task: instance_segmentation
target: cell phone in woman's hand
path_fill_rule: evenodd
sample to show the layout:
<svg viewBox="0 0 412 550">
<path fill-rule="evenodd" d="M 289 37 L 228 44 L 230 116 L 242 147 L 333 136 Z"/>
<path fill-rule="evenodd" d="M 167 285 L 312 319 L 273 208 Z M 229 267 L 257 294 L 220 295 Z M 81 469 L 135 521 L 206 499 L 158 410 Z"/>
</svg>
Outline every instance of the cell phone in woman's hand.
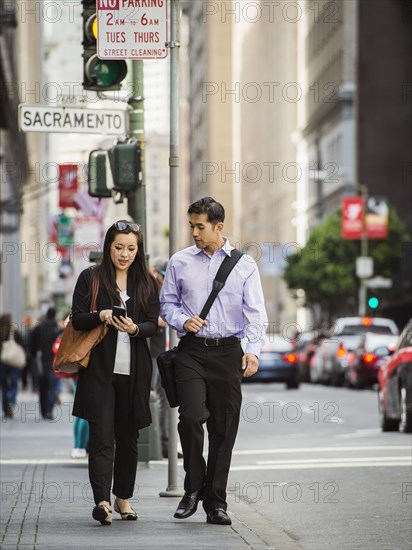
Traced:
<svg viewBox="0 0 412 550">
<path fill-rule="evenodd" d="M 124 307 L 120 306 L 113 306 L 112 309 L 112 316 L 115 317 L 119 317 L 121 316 L 126 317 L 126 310 Z"/>
</svg>

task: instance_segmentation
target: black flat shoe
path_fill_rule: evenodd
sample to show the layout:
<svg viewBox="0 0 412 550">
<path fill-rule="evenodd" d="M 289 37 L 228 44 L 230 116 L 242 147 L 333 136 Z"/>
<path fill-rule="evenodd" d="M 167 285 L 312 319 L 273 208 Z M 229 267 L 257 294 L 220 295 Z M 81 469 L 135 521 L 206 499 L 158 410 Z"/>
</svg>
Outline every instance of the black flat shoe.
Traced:
<svg viewBox="0 0 412 550">
<path fill-rule="evenodd" d="M 110 509 L 105 505 L 98 505 L 94 507 L 92 514 L 93 519 L 94 519 L 98 521 L 103 525 L 111 525 L 112 521 L 112 513 Z"/>
<path fill-rule="evenodd" d="M 201 496 L 201 491 L 197 491 L 193 493 L 186 493 L 181 500 L 175 513 L 173 518 L 180 519 L 185 519 L 189 517 L 195 513 Z"/>
<path fill-rule="evenodd" d="M 231 520 L 227 513 L 224 509 L 220 508 L 217 508 L 207 512 L 207 523 L 219 525 L 231 525 Z"/>
<path fill-rule="evenodd" d="M 122 520 L 127 520 L 132 521 L 137 520 L 138 517 L 136 512 L 132 509 L 132 511 L 123 513 L 120 509 L 117 502 L 117 499 L 115 499 L 114 504 L 114 510 L 121 515 Z"/>
</svg>

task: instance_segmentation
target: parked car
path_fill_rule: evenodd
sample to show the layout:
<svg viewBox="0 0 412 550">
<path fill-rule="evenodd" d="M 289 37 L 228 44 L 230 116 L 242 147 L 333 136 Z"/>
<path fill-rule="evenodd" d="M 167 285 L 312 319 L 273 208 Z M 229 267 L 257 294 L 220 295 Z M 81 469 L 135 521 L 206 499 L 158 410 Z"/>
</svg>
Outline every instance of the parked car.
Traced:
<svg viewBox="0 0 412 550">
<path fill-rule="evenodd" d="M 311 377 L 313 382 L 329 383 L 334 386 L 342 386 L 345 381 L 345 372 L 349 364 L 350 355 L 356 348 L 362 339 L 362 335 L 358 334 L 352 335 L 340 335 L 338 343 L 333 339 L 326 338 L 322 340 L 315 354 L 314 363 L 311 373 Z"/>
<path fill-rule="evenodd" d="M 357 317 L 343 317 L 335 320 L 327 332 L 327 336 L 321 341 L 312 359 L 310 367 L 310 378 L 312 382 L 331 383 L 334 385 L 342 385 L 346 377 L 345 375 L 348 365 L 349 352 L 355 349 L 359 344 L 362 335 L 368 332 L 372 332 L 377 334 L 398 335 L 398 330 L 396 325 L 393 320 L 385 318 Z"/>
<path fill-rule="evenodd" d="M 293 347 L 291 343 L 279 335 L 270 335 L 261 352 L 259 360 L 259 368 L 256 374 L 251 377 L 244 377 L 242 382 L 282 382 L 286 383 L 286 387 L 290 389 L 299 387 L 299 377 L 297 365 L 297 356 L 293 351 Z"/>
<path fill-rule="evenodd" d="M 293 347 L 293 351 L 297 356 L 297 367 L 299 375 L 299 380 L 302 382 L 310 382 L 310 362 L 313 355 L 314 354 L 321 339 L 319 332 L 313 331 L 307 331 L 301 333 L 297 341 Z"/>
<path fill-rule="evenodd" d="M 408 323 L 400 336 L 395 350 L 378 370 L 379 396 L 379 410 L 380 424 L 382 431 L 394 431 L 399 430 L 406 433 L 412 433 L 412 318 Z"/>
<path fill-rule="evenodd" d="M 379 368 L 391 352 L 396 348 L 397 337 L 394 335 L 366 333 L 361 340 L 354 353 L 353 359 L 346 369 L 345 374 L 346 381 L 349 386 L 360 389 L 366 386 L 371 386 L 377 382 L 377 373 Z"/>
</svg>

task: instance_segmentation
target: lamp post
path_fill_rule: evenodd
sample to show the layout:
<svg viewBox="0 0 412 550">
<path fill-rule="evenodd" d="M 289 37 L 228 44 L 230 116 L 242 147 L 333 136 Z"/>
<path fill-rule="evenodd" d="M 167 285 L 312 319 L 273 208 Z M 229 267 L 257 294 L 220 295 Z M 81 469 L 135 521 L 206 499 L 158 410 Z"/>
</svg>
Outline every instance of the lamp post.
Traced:
<svg viewBox="0 0 412 550">
<path fill-rule="evenodd" d="M 356 267 L 356 273 L 360 280 L 359 282 L 358 303 L 358 316 L 366 316 L 367 294 L 367 279 L 373 275 L 373 262 L 372 258 L 368 257 L 368 242 L 367 229 L 365 223 L 365 211 L 368 198 L 368 187 L 363 184 L 354 184 L 353 187 L 359 191 L 363 200 L 362 226 L 362 230 L 360 244 L 360 256 L 358 259 Z"/>
<path fill-rule="evenodd" d="M 360 247 L 360 257 L 367 257 L 368 253 L 368 242 L 366 229 L 365 222 L 365 211 L 368 194 L 367 186 L 360 184 L 359 185 L 364 204 L 364 207 L 362 219 L 362 231 Z M 360 316 L 366 316 L 366 299 L 367 295 L 366 278 L 361 276 L 359 287 L 359 301 L 358 308 Z"/>
<path fill-rule="evenodd" d="M 179 60 L 180 38 L 180 0 L 171 0 L 171 37 L 169 45 L 170 49 L 170 136 L 169 167 L 170 203 L 170 218 L 169 253 L 171 257 L 178 250 L 179 216 L 179 140 L 180 136 L 179 117 L 179 87 L 180 79 Z M 161 497 L 179 497 L 184 493 L 178 488 L 177 447 L 177 408 L 171 408 L 169 418 L 168 461 L 168 485 L 165 491 L 160 492 Z M 169 343 L 170 349 L 177 344 L 177 336 L 175 330 L 170 330 Z"/>
</svg>

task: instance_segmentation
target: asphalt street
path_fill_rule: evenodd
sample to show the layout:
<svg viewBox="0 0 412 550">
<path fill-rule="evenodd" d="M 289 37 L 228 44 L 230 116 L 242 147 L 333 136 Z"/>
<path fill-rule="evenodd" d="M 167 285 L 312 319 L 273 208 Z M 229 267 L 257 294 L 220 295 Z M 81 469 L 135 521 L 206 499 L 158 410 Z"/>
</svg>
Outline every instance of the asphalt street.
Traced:
<svg viewBox="0 0 412 550">
<path fill-rule="evenodd" d="M 285 531 L 306 550 L 412 550 L 412 435 L 395 432 L 382 433 L 378 424 L 377 396 L 374 390 L 356 390 L 304 384 L 297 390 L 285 390 L 283 385 L 254 383 L 244 386 L 242 420 L 231 468 L 230 487 L 236 499 L 242 499 L 263 516 L 274 526 Z"/>
<path fill-rule="evenodd" d="M 91 519 L 92 502 L 87 470 L 87 459 L 70 459 L 72 439 L 71 395 L 65 394 L 62 406 L 56 409 L 55 421 L 40 421 L 34 394 L 21 393 L 15 419 L 1 421 L 1 521 L 0 546 L 5 549 L 126 548 L 199 548 L 222 549 L 331 550 L 410 550 L 412 546 L 412 504 L 411 435 L 396 433 L 381 433 L 378 424 L 376 393 L 370 390 L 360 391 L 302 384 L 300 389 L 287 391 L 281 384 L 244 384 L 241 422 L 229 479 L 229 510 L 233 523 L 230 528 L 208 525 L 201 509 L 184 523 L 172 518 L 178 499 L 158 497 L 167 488 L 167 460 L 139 464 L 133 508 L 140 514 L 137 522 L 123 522 L 115 516 L 112 527 L 102 527 Z M 178 463 L 179 486 L 183 481 L 182 460 Z"/>
</svg>

